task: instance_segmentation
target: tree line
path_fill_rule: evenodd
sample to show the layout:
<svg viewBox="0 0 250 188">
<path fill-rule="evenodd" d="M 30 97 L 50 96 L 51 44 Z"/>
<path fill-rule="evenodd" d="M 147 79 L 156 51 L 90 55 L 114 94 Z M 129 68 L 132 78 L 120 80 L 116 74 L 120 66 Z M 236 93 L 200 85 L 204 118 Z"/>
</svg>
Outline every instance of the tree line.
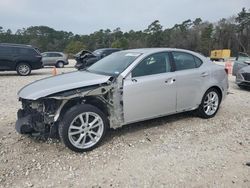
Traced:
<svg viewBox="0 0 250 188">
<path fill-rule="evenodd" d="M 224 18 L 215 23 L 211 23 L 207 21 L 203 21 L 200 17 L 193 20 L 189 19 L 175 25 L 171 28 L 164 28 L 158 20 L 156 20 L 148 26 L 145 30 L 124 32 L 119 28 L 112 31 L 109 29 L 97 31 L 88 35 L 79 35 L 64 31 L 56 31 L 55 29 L 45 26 L 35 26 L 19 29 L 14 33 L 9 29 L 5 30 L 0 25 L 0 43 L 9 43 L 30 44 L 38 48 L 42 51 L 63 51 L 69 54 L 74 54 L 83 49 L 91 50 L 92 51 L 99 48 L 105 48 L 109 47 L 126 49 L 137 48 L 160 47 L 182 48 L 192 50 L 208 56 L 213 49 L 231 49 L 233 55 L 237 55 L 238 52 L 245 52 L 250 54 L 250 10 L 242 9 L 237 15 L 229 18 Z"/>
</svg>

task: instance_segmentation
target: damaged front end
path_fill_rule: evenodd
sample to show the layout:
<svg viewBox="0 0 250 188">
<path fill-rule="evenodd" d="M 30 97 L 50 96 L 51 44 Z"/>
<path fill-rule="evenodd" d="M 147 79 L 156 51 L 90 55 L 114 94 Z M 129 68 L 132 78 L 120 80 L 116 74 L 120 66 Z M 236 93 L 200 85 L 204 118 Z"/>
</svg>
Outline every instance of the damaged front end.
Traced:
<svg viewBox="0 0 250 188">
<path fill-rule="evenodd" d="M 54 121 L 54 117 L 58 108 L 59 108 L 63 101 L 61 101 L 53 99 L 44 99 L 33 101 L 32 100 L 20 99 L 22 103 L 22 109 L 19 109 L 17 113 L 18 119 L 16 122 L 16 130 L 21 134 L 30 134 L 39 136 L 50 137 L 55 137 L 57 134 L 57 130 L 58 128 L 56 122 Z"/>
<path fill-rule="evenodd" d="M 60 121 L 64 116 L 65 113 L 72 107 L 79 104 L 90 104 L 95 106 L 105 113 L 109 119 L 109 123 L 111 128 L 117 128 L 123 125 L 123 117 L 122 88 L 118 82 L 119 78 L 114 80 L 110 79 L 108 82 L 101 84 L 75 89 L 64 91 L 59 92 L 42 98 L 37 100 L 29 100 L 20 98 L 19 100 L 22 102 L 22 109 L 19 110 L 17 114 L 18 115 L 18 119 L 16 123 L 16 130 L 21 134 L 30 134 L 34 136 L 41 136 L 47 138 L 58 138 L 58 126 L 60 126 Z"/>
</svg>

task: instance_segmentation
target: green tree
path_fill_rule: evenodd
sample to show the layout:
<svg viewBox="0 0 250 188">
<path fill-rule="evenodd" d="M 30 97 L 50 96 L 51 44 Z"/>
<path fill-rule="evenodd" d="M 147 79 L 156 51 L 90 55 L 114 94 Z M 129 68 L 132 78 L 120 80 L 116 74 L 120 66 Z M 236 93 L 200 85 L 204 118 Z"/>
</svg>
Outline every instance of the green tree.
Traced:
<svg viewBox="0 0 250 188">
<path fill-rule="evenodd" d="M 235 19 L 238 24 L 238 29 L 236 35 L 240 48 L 240 51 L 249 52 L 250 54 L 250 9 L 249 12 L 244 8 L 242 10 Z"/>
<path fill-rule="evenodd" d="M 200 40 L 200 44 L 199 51 L 203 54 L 207 56 L 209 56 L 211 49 L 212 39 L 213 25 L 211 24 L 207 24 L 207 26 L 205 26 L 201 32 Z"/>
<path fill-rule="evenodd" d="M 72 41 L 66 46 L 65 51 L 66 53 L 70 54 L 74 54 L 80 51 L 81 50 L 86 49 L 86 47 L 82 42 L 76 41 Z"/>
<path fill-rule="evenodd" d="M 76 53 L 82 49 L 85 48 L 92 51 L 99 48 L 114 47 L 126 49 L 131 48 L 160 47 L 171 47 L 182 48 L 196 51 L 208 55 L 212 49 L 220 49 L 227 48 L 231 49 L 234 55 L 239 51 L 244 51 L 250 53 L 250 10 L 243 8 L 239 14 L 234 17 L 227 18 L 222 19 L 215 23 L 206 22 L 199 18 L 192 20 L 188 19 L 176 24 L 171 28 L 165 28 L 160 24 L 159 20 L 155 20 L 144 30 L 124 32 L 118 27 L 112 31 L 109 29 L 103 29 L 87 35 L 73 34 L 72 32 L 58 31 L 52 28 L 45 26 L 33 26 L 31 27 L 18 29 L 16 33 L 11 32 L 11 30 L 0 28 L 0 42 L 5 42 L 26 44 L 30 44 L 36 46 L 42 51 L 65 51 L 69 53 Z"/>
<path fill-rule="evenodd" d="M 128 40 L 126 38 L 122 38 L 120 39 L 119 39 L 113 42 L 111 46 L 113 48 L 127 49 L 129 46 Z"/>
<path fill-rule="evenodd" d="M 147 43 L 148 47 L 158 47 L 162 46 L 163 37 L 162 32 L 163 34 L 162 28 L 164 27 L 160 24 L 159 20 L 156 20 L 152 23 L 151 23 L 145 31 L 146 32 L 148 36 L 147 37 Z"/>
</svg>

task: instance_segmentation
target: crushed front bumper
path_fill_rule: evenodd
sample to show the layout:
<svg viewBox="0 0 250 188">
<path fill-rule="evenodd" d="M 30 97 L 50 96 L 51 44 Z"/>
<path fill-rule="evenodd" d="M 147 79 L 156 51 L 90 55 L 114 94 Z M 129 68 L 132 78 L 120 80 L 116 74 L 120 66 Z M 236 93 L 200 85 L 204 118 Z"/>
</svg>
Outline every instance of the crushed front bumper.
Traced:
<svg viewBox="0 0 250 188">
<path fill-rule="evenodd" d="M 21 134 L 28 134 L 34 132 L 39 130 L 36 130 L 36 121 L 42 119 L 41 115 L 38 113 L 36 113 L 26 114 L 24 110 L 20 109 L 19 109 L 17 113 L 17 119 L 15 127 L 17 132 Z"/>
<path fill-rule="evenodd" d="M 239 85 L 246 86 L 250 86 L 250 73 L 238 73 L 236 76 L 236 83 Z"/>
<path fill-rule="evenodd" d="M 17 132 L 21 134 L 26 134 L 31 133 L 35 130 L 32 127 L 32 117 L 33 116 L 30 115 L 20 118 L 17 119 L 15 127 Z"/>
</svg>

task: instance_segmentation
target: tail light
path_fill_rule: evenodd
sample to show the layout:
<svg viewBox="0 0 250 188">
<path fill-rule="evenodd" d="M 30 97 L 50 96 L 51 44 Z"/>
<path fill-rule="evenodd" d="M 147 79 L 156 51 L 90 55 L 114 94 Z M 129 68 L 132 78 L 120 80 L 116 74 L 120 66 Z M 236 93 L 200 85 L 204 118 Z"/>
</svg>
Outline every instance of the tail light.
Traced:
<svg viewBox="0 0 250 188">
<path fill-rule="evenodd" d="M 227 75 L 228 75 L 228 69 L 226 68 L 224 69 Z"/>
</svg>

